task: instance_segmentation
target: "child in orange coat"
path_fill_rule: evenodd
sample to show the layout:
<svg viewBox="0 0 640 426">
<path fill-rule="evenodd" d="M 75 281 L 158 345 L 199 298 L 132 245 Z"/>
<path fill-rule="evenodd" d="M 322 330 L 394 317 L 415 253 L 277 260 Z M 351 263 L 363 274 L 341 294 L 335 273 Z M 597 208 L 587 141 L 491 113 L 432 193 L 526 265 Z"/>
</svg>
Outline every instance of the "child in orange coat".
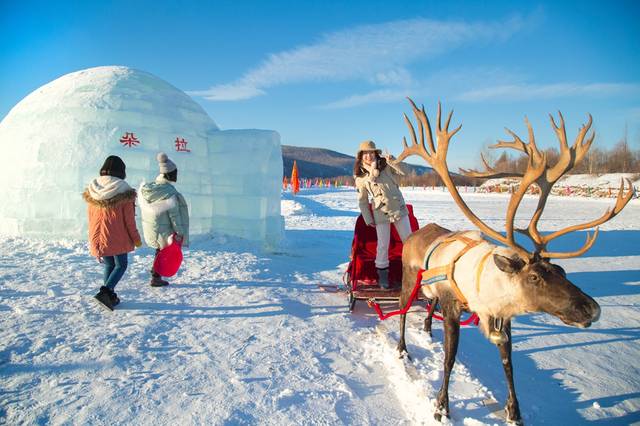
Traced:
<svg viewBox="0 0 640 426">
<path fill-rule="evenodd" d="M 122 159 L 117 156 L 108 156 L 100 170 L 100 176 L 92 181 L 83 194 L 84 198 L 88 205 L 88 236 L 91 255 L 96 257 L 98 261 L 104 264 L 104 284 L 95 298 L 108 308 L 112 310 L 120 301 L 114 289 L 126 271 L 128 264 L 128 253 L 141 245 L 141 239 L 135 223 L 135 207 L 136 191 L 129 186 L 125 180 L 125 165 Z"/>
</svg>

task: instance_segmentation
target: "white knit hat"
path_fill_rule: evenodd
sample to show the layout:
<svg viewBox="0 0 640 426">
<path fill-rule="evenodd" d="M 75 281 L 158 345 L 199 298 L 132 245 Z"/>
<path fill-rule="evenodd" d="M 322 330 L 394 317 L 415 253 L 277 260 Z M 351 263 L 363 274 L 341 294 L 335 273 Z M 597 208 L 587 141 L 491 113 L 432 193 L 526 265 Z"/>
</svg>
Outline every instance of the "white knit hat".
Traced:
<svg viewBox="0 0 640 426">
<path fill-rule="evenodd" d="M 169 173 L 177 169 L 177 167 L 175 163 L 171 161 L 168 157 L 164 152 L 161 152 L 157 154 L 157 160 L 159 164 L 159 169 L 160 173 Z"/>
</svg>

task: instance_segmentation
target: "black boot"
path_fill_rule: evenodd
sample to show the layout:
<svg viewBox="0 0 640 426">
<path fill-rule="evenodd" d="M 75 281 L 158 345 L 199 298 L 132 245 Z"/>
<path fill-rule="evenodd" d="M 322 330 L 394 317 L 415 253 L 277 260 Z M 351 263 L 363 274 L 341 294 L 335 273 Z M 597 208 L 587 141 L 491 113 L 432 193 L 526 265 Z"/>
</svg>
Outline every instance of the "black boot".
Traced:
<svg viewBox="0 0 640 426">
<path fill-rule="evenodd" d="M 110 295 L 112 304 L 113 307 L 117 306 L 120 302 L 120 300 L 117 294 L 112 290 L 111 291 Z"/>
<path fill-rule="evenodd" d="M 105 307 L 110 310 L 113 310 L 113 305 L 111 297 L 111 290 L 104 286 L 103 285 L 100 289 L 99 293 L 98 293 L 94 296 L 96 300 L 102 304 Z"/>
<path fill-rule="evenodd" d="M 389 281 L 388 278 L 388 268 L 386 268 L 380 269 L 376 268 L 378 275 L 378 283 L 381 287 L 385 289 L 389 289 L 390 287 Z"/>
<path fill-rule="evenodd" d="M 151 272 L 151 277 L 150 286 L 155 287 L 163 287 L 169 285 L 169 281 L 162 280 L 161 276 L 156 272 L 153 269 Z"/>
</svg>

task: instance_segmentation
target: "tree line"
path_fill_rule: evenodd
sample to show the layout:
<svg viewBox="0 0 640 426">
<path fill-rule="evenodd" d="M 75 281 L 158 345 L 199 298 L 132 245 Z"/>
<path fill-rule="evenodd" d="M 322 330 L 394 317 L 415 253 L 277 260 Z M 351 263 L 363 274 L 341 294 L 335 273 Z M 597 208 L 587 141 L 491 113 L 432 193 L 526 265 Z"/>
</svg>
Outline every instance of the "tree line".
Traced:
<svg viewBox="0 0 640 426">
<path fill-rule="evenodd" d="M 640 173 L 640 149 L 632 149 L 624 138 L 610 149 L 603 149 L 592 146 L 581 162 L 568 172 L 568 174 L 594 174 L 617 173 Z M 493 151 L 487 147 L 483 151 L 483 155 L 495 170 L 501 172 L 522 172 L 526 170 L 528 157 L 524 155 L 515 155 L 504 149 L 496 159 Z M 441 180 L 435 173 L 431 172 L 420 175 L 413 173 L 400 177 L 398 183 L 402 186 L 442 186 Z M 455 184 L 461 186 L 476 186 L 483 183 L 484 179 L 471 178 L 451 172 Z M 557 148 L 552 147 L 542 150 L 547 155 L 548 163 L 552 165 L 557 162 L 560 154 Z M 354 185 L 353 176 L 340 176 L 332 179 L 338 179 L 342 184 Z"/>
<path fill-rule="evenodd" d="M 592 146 L 580 163 L 567 173 L 569 174 L 594 174 L 617 173 L 640 173 L 640 149 L 632 149 L 624 138 L 610 149 L 601 149 Z M 483 151 L 483 155 L 494 169 L 499 172 L 524 172 L 527 167 L 528 158 L 525 154 L 519 155 L 503 150 L 496 159 L 493 151 L 487 147 Z M 424 175 L 413 175 L 402 177 L 399 183 L 403 186 L 438 186 L 442 184 L 438 176 L 433 173 L 428 173 Z M 475 179 L 452 173 L 453 179 L 456 185 L 467 186 L 480 185 L 485 179 Z M 547 156 L 548 164 L 553 165 L 558 161 L 560 153 L 557 148 L 552 147 L 542 150 Z M 477 170 L 483 170 L 482 166 Z"/>
<path fill-rule="evenodd" d="M 568 174 L 593 174 L 616 173 L 640 173 L 640 149 L 632 150 L 627 141 L 623 139 L 615 145 L 609 149 L 600 149 L 592 146 L 580 163 L 573 168 Z M 521 172 L 526 170 L 527 162 L 527 157 L 523 155 L 519 156 L 513 156 L 504 150 L 500 155 L 493 163 L 496 170 L 503 172 Z M 546 153 L 548 160 L 548 164 L 555 164 L 560 156 L 559 151 L 555 148 L 548 148 L 542 151 Z M 483 154 L 486 158 L 492 158 L 487 148 Z"/>
</svg>

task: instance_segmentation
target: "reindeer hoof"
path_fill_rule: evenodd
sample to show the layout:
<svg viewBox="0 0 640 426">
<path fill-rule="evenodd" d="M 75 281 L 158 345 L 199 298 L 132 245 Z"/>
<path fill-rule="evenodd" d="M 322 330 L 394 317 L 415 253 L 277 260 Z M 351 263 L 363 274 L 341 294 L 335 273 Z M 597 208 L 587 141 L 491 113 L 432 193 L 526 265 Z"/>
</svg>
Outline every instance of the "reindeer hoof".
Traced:
<svg viewBox="0 0 640 426">
<path fill-rule="evenodd" d="M 521 418 L 517 419 L 510 419 L 508 417 L 506 421 L 508 425 L 520 426 L 524 426 L 524 423 Z"/>
<path fill-rule="evenodd" d="M 403 351 L 399 351 L 399 359 L 403 359 L 406 357 L 407 360 L 412 361 L 412 358 L 406 350 L 401 350 Z"/>
<path fill-rule="evenodd" d="M 444 415 L 441 413 L 438 412 L 434 414 L 434 419 L 439 422 L 442 422 L 442 417 L 449 418 L 449 416 L 448 415 Z"/>
<path fill-rule="evenodd" d="M 434 414 L 434 419 L 439 422 L 442 422 L 442 417 L 449 418 L 449 413 L 446 411 L 442 409 L 436 409 L 435 413 Z"/>
<path fill-rule="evenodd" d="M 518 404 L 512 404 L 508 403 L 505 407 L 505 414 L 506 422 L 510 425 L 524 426 L 524 424 L 519 411 Z"/>
</svg>

